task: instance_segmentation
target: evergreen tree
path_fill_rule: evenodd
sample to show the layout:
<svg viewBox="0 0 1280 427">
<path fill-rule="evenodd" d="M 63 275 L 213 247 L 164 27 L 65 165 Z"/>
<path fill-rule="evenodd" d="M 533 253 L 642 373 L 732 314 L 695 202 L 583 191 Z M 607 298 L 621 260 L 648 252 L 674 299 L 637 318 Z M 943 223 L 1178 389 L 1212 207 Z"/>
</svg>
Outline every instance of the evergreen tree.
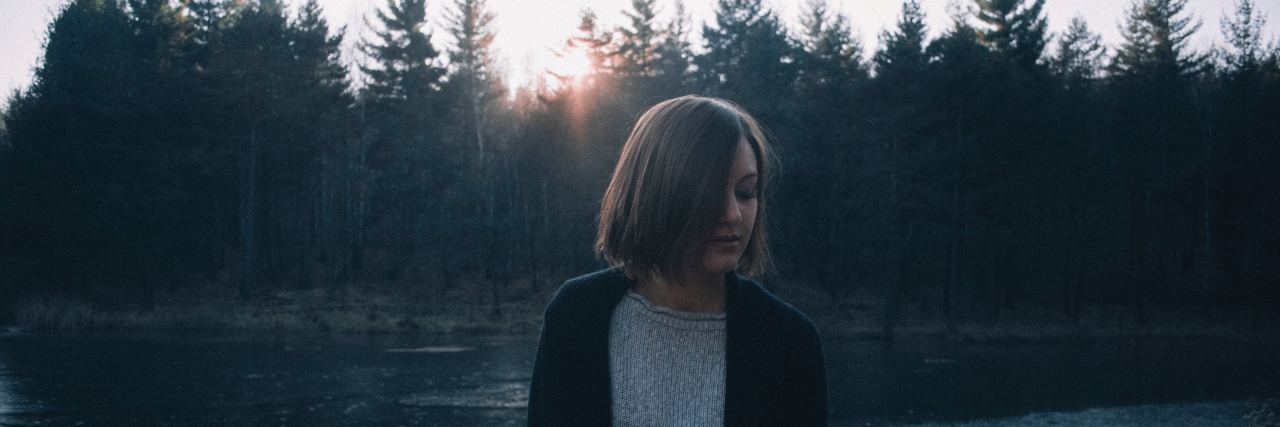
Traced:
<svg viewBox="0 0 1280 427">
<path fill-rule="evenodd" d="M 985 176 L 987 161 L 985 147 L 979 143 L 980 131 L 1001 119 L 991 114 L 1000 101 L 994 55 L 982 42 L 978 30 L 969 22 L 973 12 L 957 3 L 951 11 L 951 25 L 939 38 L 930 43 L 927 50 L 932 62 L 928 71 L 927 91 L 931 93 L 931 115 L 921 116 L 936 127 L 930 134 L 936 143 L 925 145 L 916 156 L 922 163 L 934 166 L 922 178 L 918 198 L 938 211 L 935 215 L 945 215 L 943 233 L 934 245 L 945 250 L 945 255 L 937 259 L 946 275 L 941 282 L 942 297 L 939 304 L 949 327 L 956 325 L 955 303 L 961 295 L 977 296 L 982 288 L 988 286 L 987 277 L 975 273 L 988 271 L 994 263 L 975 254 L 980 251 L 991 253 L 992 235 L 996 230 L 989 219 L 973 208 L 991 198 L 990 180 Z"/>
<path fill-rule="evenodd" d="M 1067 31 L 1059 37 L 1056 55 L 1050 61 L 1050 68 L 1057 79 L 1065 85 L 1066 89 L 1070 90 L 1087 87 L 1099 78 L 1105 52 L 1100 36 L 1091 31 L 1082 16 L 1074 16 L 1070 22 Z"/>
<path fill-rule="evenodd" d="M 1030 0 L 1029 4 L 1021 0 L 974 0 L 978 8 L 977 19 L 987 25 L 987 29 L 979 32 L 984 44 L 1025 69 L 1030 69 L 1036 65 L 1040 58 L 1046 42 L 1047 19 L 1041 13 L 1046 0 Z"/>
<path fill-rule="evenodd" d="M 715 26 L 704 25 L 702 32 L 705 43 L 705 52 L 696 59 L 704 88 L 714 94 L 720 94 L 740 103 L 778 131 L 788 116 L 784 111 L 794 111 L 794 106 L 788 106 L 788 97 L 778 96 L 793 91 L 798 71 L 796 62 L 800 54 L 777 15 L 765 7 L 762 0 L 719 0 L 715 15 Z"/>
<path fill-rule="evenodd" d="M 1204 56 L 1193 52 L 1187 46 L 1190 36 L 1200 28 L 1200 23 L 1184 16 L 1187 0 L 1132 0 L 1125 16 L 1122 31 L 1123 42 L 1116 52 L 1109 70 L 1120 79 L 1135 77 L 1164 80 L 1172 84 L 1174 80 L 1187 81 L 1204 66 Z"/>
<path fill-rule="evenodd" d="M 1047 128 L 1050 115 L 1045 106 L 1049 88 L 1039 61 L 1045 44 L 1045 19 L 1042 13 L 1044 0 L 1033 0 L 1029 5 L 1021 0 L 978 0 L 976 16 L 984 27 L 971 31 L 958 24 L 953 40 L 958 43 L 953 57 L 967 57 L 978 72 L 972 84 L 984 93 L 976 94 L 983 102 L 976 106 L 980 114 L 968 121 L 974 140 L 961 157 L 976 162 L 977 168 L 988 173 L 976 176 L 974 203 L 992 207 L 974 218 L 974 226 L 981 230 L 983 238 L 978 241 L 979 263 L 987 282 L 996 297 L 993 305 L 997 317 L 1004 308 L 1013 308 L 1019 297 L 1033 290 L 1027 284 L 1036 271 L 1024 268 L 1031 260 L 1044 255 L 1036 252 L 1042 248 L 1025 245 L 1026 240 L 1046 230 L 1039 222 L 1048 219 L 1029 210 L 1029 201 L 1040 198 L 1054 181 L 1045 170 L 1045 165 L 1052 164 L 1056 146 L 1046 138 L 1037 137 L 1034 130 Z M 975 55 L 963 45 L 970 45 L 971 35 L 977 35 L 977 41 L 989 49 L 994 60 L 983 64 L 983 56 Z M 952 79 L 970 74 L 963 67 L 940 70 L 940 74 Z M 948 97 L 965 97 L 965 90 L 961 89 L 956 93 L 947 93 Z M 991 263 L 991 259 L 1004 259 L 1008 266 Z"/>
<path fill-rule="evenodd" d="M 263 239 L 263 219 L 264 203 L 272 203 L 269 193 L 273 190 L 263 187 L 274 185 L 273 180 L 263 178 L 268 173 L 281 172 L 274 162 L 291 148 L 284 139 L 281 118 L 290 115 L 292 105 L 284 100 L 291 95 L 283 75 L 277 71 L 288 69 L 292 55 L 287 34 L 287 21 L 281 4 L 275 0 L 263 1 L 244 5 L 233 21 L 227 23 L 220 43 L 215 49 L 210 67 L 215 89 L 232 113 L 225 117 L 225 138 L 240 143 L 240 174 L 239 211 L 241 280 L 239 289 L 241 298 L 249 298 L 262 292 L 256 284 L 262 269 Z"/>
<path fill-rule="evenodd" d="M 848 85 L 857 80 L 867 77 L 867 71 L 862 61 L 862 41 L 854 36 L 850 27 L 848 17 L 839 13 L 832 15 L 825 0 L 809 0 L 805 11 L 801 18 L 803 30 L 801 44 L 806 54 L 802 67 L 802 72 L 810 74 L 805 83 L 825 86 L 845 92 L 851 89 Z"/>
<path fill-rule="evenodd" d="M 690 28 L 690 19 L 684 5 L 683 0 L 676 0 L 673 16 L 663 31 L 664 35 L 655 50 L 658 62 L 656 66 L 659 77 L 659 83 L 654 95 L 664 99 L 686 93 L 691 85 L 690 78 L 690 68 L 692 64 L 693 56 L 689 40 Z"/>
<path fill-rule="evenodd" d="M 1104 242 L 1114 241 L 1109 225 L 1116 223 L 1114 217 L 1104 221 L 1090 220 L 1090 212 L 1101 206 L 1119 204 L 1111 183 L 1115 181 L 1114 169 L 1104 167 L 1110 160 L 1102 156 L 1107 142 L 1104 138 L 1106 110 L 1102 97 L 1105 48 L 1099 36 L 1091 31 L 1083 18 L 1078 16 L 1072 18 L 1066 32 L 1058 37 L 1056 52 L 1047 62 L 1055 83 L 1051 108 L 1056 145 L 1062 148 L 1056 151 L 1058 168 L 1064 175 L 1051 177 L 1052 193 L 1060 200 L 1048 229 L 1061 231 L 1049 238 L 1061 243 L 1055 248 L 1063 252 L 1049 255 L 1066 261 L 1051 267 L 1062 268 L 1061 272 L 1054 275 L 1059 284 L 1062 312 L 1076 322 L 1080 321 L 1087 294 L 1095 294 L 1098 288 L 1088 276 L 1102 266 L 1086 266 L 1082 259 L 1106 259 Z"/>
<path fill-rule="evenodd" d="M 440 82 L 445 73 L 438 60 L 439 53 L 431 41 L 431 35 L 425 28 L 427 21 L 425 0 L 388 0 L 386 10 L 378 9 L 375 14 L 381 29 L 374 32 L 375 41 L 368 41 L 362 44 L 362 51 L 371 58 L 373 64 L 359 67 L 369 78 L 366 89 L 367 97 L 378 102 L 412 102 L 429 97 L 431 93 L 439 89 Z"/>
<path fill-rule="evenodd" d="M 1187 0 L 1133 0 L 1125 17 L 1122 31 L 1123 41 L 1109 67 L 1113 76 L 1112 95 L 1115 99 L 1114 127 L 1111 133 L 1116 141 L 1107 157 L 1119 163 L 1114 167 L 1124 172 L 1122 180 L 1129 194 L 1126 247 L 1127 293 L 1137 322 L 1146 323 L 1149 302 L 1157 285 L 1165 289 L 1177 289 L 1191 284 L 1174 278 L 1197 277 L 1194 272 L 1180 270 L 1188 265 L 1177 261 L 1182 251 L 1197 252 L 1195 238 L 1171 231 L 1186 224 L 1194 224 L 1201 210 L 1196 202 L 1178 194 L 1201 194 L 1200 184 L 1204 170 L 1199 167 L 1204 116 L 1195 110 L 1193 86 L 1201 75 L 1205 63 L 1203 55 L 1191 51 L 1186 44 L 1200 25 L 1186 14 Z M 1155 211 L 1164 213 L 1153 218 Z"/>
<path fill-rule="evenodd" d="M 807 205 L 820 204 L 835 198 L 843 205 L 843 198 L 836 198 L 841 188 L 850 183 L 841 181 L 841 166 L 854 159 L 852 145 L 857 143 L 854 121 L 860 113 L 855 104 L 861 93 L 867 74 L 862 58 L 862 42 L 853 36 L 846 15 L 831 12 L 824 0 L 810 0 L 801 18 L 803 29 L 801 41 L 804 52 L 800 62 L 799 90 L 802 97 L 801 125 L 797 134 L 799 143 L 788 155 L 794 164 L 804 166 L 791 169 L 793 201 Z M 837 284 L 826 280 L 836 272 L 830 269 L 840 264 L 836 259 L 844 258 L 853 249 L 843 243 L 849 240 L 840 234 L 841 216 L 852 206 L 840 206 L 809 213 L 801 226 L 805 235 L 817 236 L 805 255 L 817 268 L 805 269 L 812 279 L 828 285 Z M 832 286 L 828 290 L 834 292 L 842 291 Z"/>
<path fill-rule="evenodd" d="M 600 27 L 596 13 L 587 7 L 579 12 L 579 22 L 576 33 L 566 42 L 566 49 L 579 51 L 585 54 L 589 62 L 588 77 L 613 73 L 621 66 L 613 33 Z"/>
<path fill-rule="evenodd" d="M 877 79 L 902 79 L 894 83 L 913 84 L 924 71 L 928 61 L 925 51 L 925 42 L 927 30 L 919 0 L 906 0 L 903 5 L 901 14 L 897 22 L 896 31 L 884 31 L 879 38 L 881 46 L 873 58 Z"/>
<path fill-rule="evenodd" d="M 656 0 L 631 0 L 632 10 L 622 12 L 627 19 L 628 23 L 618 29 L 619 39 L 618 43 L 619 67 L 618 71 L 625 78 L 645 78 L 655 76 L 657 72 L 658 52 L 662 36 L 661 32 L 656 26 L 656 12 L 655 8 Z"/>
<path fill-rule="evenodd" d="M 1250 72 L 1260 67 L 1265 60 L 1275 58 L 1267 58 L 1269 49 L 1262 37 L 1262 31 L 1265 26 L 1266 18 L 1257 12 L 1253 0 L 1237 0 L 1236 7 L 1232 16 L 1223 16 L 1221 24 L 1222 32 L 1227 41 L 1229 50 L 1225 58 L 1228 65 L 1233 72 Z"/>
<path fill-rule="evenodd" d="M 474 194 L 474 197 L 460 197 L 475 210 L 474 220 L 458 220 L 449 210 L 442 210 L 437 215 L 451 219 L 450 224 L 438 224 L 435 239 L 463 237 L 446 230 L 460 228 L 485 241 L 478 254 L 491 289 L 490 310 L 492 315 L 500 315 L 499 283 L 510 280 L 511 246 L 497 240 L 512 233 L 509 228 L 514 220 L 509 198 L 514 196 L 509 188 L 502 185 L 507 175 L 511 147 L 505 145 L 501 128 L 508 123 L 493 119 L 502 113 L 500 100 L 506 89 L 497 71 L 491 48 L 495 35 L 492 23 L 494 17 L 484 0 L 456 0 L 446 20 L 448 29 L 456 42 L 450 52 L 452 67 L 450 82 L 456 97 L 454 113 L 460 120 L 462 140 L 473 146 L 476 157 L 461 180 L 471 185 L 451 194 Z M 450 260 L 458 255 L 441 246 L 433 255 Z M 437 160 L 440 165 L 448 160 Z"/>
<path fill-rule="evenodd" d="M 866 177 L 866 184 L 874 183 L 879 188 L 867 188 L 863 193 L 867 200 L 860 202 L 863 206 L 884 214 L 870 219 L 874 232 L 860 237 L 888 248 L 882 257 L 868 261 L 872 264 L 891 265 L 892 276 L 884 279 L 881 321 L 882 332 L 888 340 L 893 338 L 900 296 L 906 285 L 908 265 L 914 243 L 916 221 L 910 208 L 919 172 L 917 154 L 922 152 L 927 142 L 924 123 L 930 122 L 930 109 L 926 95 L 928 63 L 925 46 L 926 28 L 919 0 L 906 0 L 895 28 L 881 33 L 881 46 L 874 56 L 876 77 L 869 89 L 869 97 L 878 100 L 873 117 L 868 118 L 869 140 L 882 142 L 862 153 L 873 164 L 879 165 L 874 176 Z"/>
<path fill-rule="evenodd" d="M 1280 59 L 1273 50 L 1278 46 L 1268 47 L 1263 34 L 1266 19 L 1251 0 L 1237 0 L 1234 13 L 1222 20 L 1222 30 L 1228 46 L 1224 53 L 1226 66 L 1222 73 L 1219 104 L 1220 133 L 1205 155 L 1213 160 L 1208 183 L 1216 190 L 1208 224 L 1223 224 L 1216 228 L 1206 228 L 1205 263 L 1205 272 L 1222 271 L 1224 278 L 1209 277 L 1208 283 L 1221 292 L 1211 295 L 1201 295 L 1202 301 L 1227 300 L 1247 301 L 1253 312 L 1251 326 L 1256 329 L 1268 310 L 1280 300 L 1280 293 L 1266 277 L 1275 277 L 1279 270 L 1275 262 L 1277 251 L 1274 243 L 1269 250 L 1266 242 L 1280 242 L 1280 232 L 1272 225 L 1280 210 L 1280 176 L 1274 162 L 1280 153 L 1280 103 Z"/>
<path fill-rule="evenodd" d="M 362 44 L 362 49 L 371 63 L 360 66 L 367 79 L 361 96 L 362 108 L 367 108 L 364 123 L 367 141 L 367 160 L 373 179 L 369 196 L 370 209 L 368 219 L 369 247 L 361 249 L 394 254 L 379 271 L 367 271 L 371 278 L 385 280 L 416 280 L 421 267 L 412 260 L 426 241 L 424 228 L 431 208 L 433 190 L 439 190 L 446 167 L 441 161 L 441 120 L 447 104 L 440 94 L 445 70 L 427 27 L 426 0 L 388 0 L 386 8 L 375 12 L 378 23 L 373 39 Z"/>
<path fill-rule="evenodd" d="M 300 62 L 299 67 L 314 74 L 308 81 L 320 84 L 316 89 L 323 91 L 323 96 L 332 97 L 339 97 L 344 95 L 349 85 L 346 68 L 341 60 L 341 46 L 345 37 L 345 31 L 340 30 L 334 35 L 328 35 L 330 28 L 322 13 L 318 0 L 307 0 L 301 7 L 295 20 L 290 26 L 292 43 L 296 56 Z"/>
<path fill-rule="evenodd" d="M 285 252 L 291 264 L 297 266 L 296 279 L 300 287 L 309 287 L 313 278 L 341 283 L 333 278 L 347 279 L 354 237 L 357 232 L 352 225 L 356 215 L 348 207 L 358 195 L 353 189 L 365 178 L 356 165 L 354 121 L 350 111 L 355 99 L 350 91 L 347 67 L 342 63 L 341 50 L 345 31 L 341 30 L 332 35 L 317 0 L 309 0 L 302 4 L 289 27 L 289 38 L 295 59 L 288 71 L 297 108 L 290 122 L 303 125 L 294 133 L 302 140 L 305 162 L 289 161 L 303 167 L 297 190 L 288 192 L 296 199 L 297 206 L 311 206 L 308 214 L 280 224 L 281 228 L 290 229 L 297 239 Z"/>
<path fill-rule="evenodd" d="M 449 55 L 453 68 L 450 80 L 458 84 L 463 107 L 466 111 L 462 115 L 469 128 L 469 139 L 475 144 L 477 156 L 483 164 L 486 154 L 486 121 L 491 103 L 502 95 L 505 89 L 494 69 L 495 65 L 491 50 L 495 34 L 492 27 L 494 16 L 488 9 L 485 0 L 455 0 L 452 11 L 447 18 L 448 29 L 455 39 L 455 44 Z"/>
<path fill-rule="evenodd" d="M 135 297 L 142 309 L 152 308 L 155 268 L 148 263 L 170 261 L 163 233 L 174 230 L 162 220 L 173 213 L 169 204 L 176 197 L 167 185 L 169 147 L 148 132 L 157 113 L 142 96 L 148 84 L 168 84 L 145 79 L 160 76 L 152 66 L 161 62 L 155 55 L 163 50 L 148 48 L 158 40 L 135 38 L 136 22 L 118 2 L 103 0 L 77 0 L 64 5 L 48 28 L 45 51 L 31 87 L 11 98 L 5 117 L 11 145 L 5 150 L 6 166 L 0 173 L 0 183 L 5 194 L 0 233 L 10 237 L 0 244 L 0 264 L 17 279 L 24 277 L 32 281 L 20 285 L 37 286 L 54 292 L 59 286 L 66 298 L 96 290 Z"/>
</svg>

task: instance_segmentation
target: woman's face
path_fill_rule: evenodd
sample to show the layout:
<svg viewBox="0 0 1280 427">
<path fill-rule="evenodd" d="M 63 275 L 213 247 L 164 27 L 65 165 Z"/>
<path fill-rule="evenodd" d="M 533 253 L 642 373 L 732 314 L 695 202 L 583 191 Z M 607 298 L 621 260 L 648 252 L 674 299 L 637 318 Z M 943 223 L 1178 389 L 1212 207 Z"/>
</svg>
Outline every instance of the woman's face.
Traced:
<svg viewBox="0 0 1280 427">
<path fill-rule="evenodd" d="M 724 274 L 735 269 L 751 238 L 758 208 L 758 185 L 757 158 L 745 136 L 739 142 L 729 174 L 727 185 L 720 197 L 726 197 L 725 208 L 720 217 L 702 256 L 701 267 L 708 273 Z"/>
</svg>

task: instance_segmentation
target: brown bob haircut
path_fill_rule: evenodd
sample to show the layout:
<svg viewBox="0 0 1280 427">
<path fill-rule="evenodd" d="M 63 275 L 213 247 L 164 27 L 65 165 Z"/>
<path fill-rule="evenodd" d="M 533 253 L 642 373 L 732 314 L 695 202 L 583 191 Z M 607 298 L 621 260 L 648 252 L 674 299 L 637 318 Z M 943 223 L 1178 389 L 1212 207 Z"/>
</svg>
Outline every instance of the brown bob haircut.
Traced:
<svg viewBox="0 0 1280 427">
<path fill-rule="evenodd" d="M 754 276 L 764 273 L 770 263 L 765 226 L 766 199 L 772 176 L 772 155 L 764 130 L 752 116 L 734 103 L 721 99 L 689 95 L 664 101 L 653 106 L 641 115 L 626 142 L 602 201 L 595 252 L 611 265 L 621 266 L 629 277 L 677 279 L 689 254 L 702 254 L 725 208 L 725 188 L 739 142 L 744 136 L 756 155 L 758 208 L 752 233 L 737 267 L 737 271 Z"/>
</svg>

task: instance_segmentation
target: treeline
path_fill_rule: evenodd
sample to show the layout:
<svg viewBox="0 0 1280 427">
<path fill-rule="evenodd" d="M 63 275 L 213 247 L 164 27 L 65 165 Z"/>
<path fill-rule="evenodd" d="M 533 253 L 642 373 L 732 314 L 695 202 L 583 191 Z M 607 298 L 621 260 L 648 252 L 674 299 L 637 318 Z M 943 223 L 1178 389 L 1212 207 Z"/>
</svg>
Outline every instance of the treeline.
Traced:
<svg viewBox="0 0 1280 427">
<path fill-rule="evenodd" d="M 1133 0 L 1121 23 L 1123 42 L 1107 47 L 1080 17 L 1061 33 L 1048 32 L 1043 0 L 975 0 L 953 9 L 950 26 L 931 38 L 918 0 L 906 0 L 898 20 L 869 48 L 851 32 L 848 18 L 819 1 L 807 2 L 798 28 L 790 28 L 760 0 L 719 0 L 713 20 L 695 27 L 679 1 L 633 0 L 621 27 L 605 27 L 587 10 L 562 52 L 590 57 L 592 72 L 581 76 L 548 76 L 512 95 L 495 65 L 493 15 L 483 0 L 450 0 L 442 27 L 429 26 L 424 0 L 390 0 L 369 18 L 377 32 L 361 42 L 357 58 L 343 58 L 341 31 L 331 31 L 314 0 L 289 11 L 279 0 L 72 0 L 52 22 L 34 84 L 8 98 L 0 160 L 0 295 L 58 294 L 95 299 L 121 298 L 146 310 L 160 293 L 209 284 L 234 287 L 244 299 L 281 289 L 375 285 L 430 289 L 482 285 L 493 308 L 511 291 L 543 288 L 599 265 L 590 252 L 598 201 L 632 121 L 649 104 L 685 93 L 709 94 L 737 101 L 771 128 L 783 162 L 770 220 L 778 277 L 816 284 L 836 299 L 860 293 L 880 297 L 885 331 L 891 333 L 904 300 L 936 307 L 950 323 L 994 319 L 1021 303 L 1052 305 L 1076 321 L 1087 304 L 1124 304 L 1143 323 L 1151 306 L 1251 308 L 1257 320 L 1280 298 L 1280 51 L 1262 34 L 1263 18 L 1250 0 L 1239 0 L 1223 24 L 1227 45 L 1197 52 L 1187 44 L 1200 25 L 1183 0 Z M 671 19 L 658 20 L 659 8 L 671 8 Z"/>
</svg>

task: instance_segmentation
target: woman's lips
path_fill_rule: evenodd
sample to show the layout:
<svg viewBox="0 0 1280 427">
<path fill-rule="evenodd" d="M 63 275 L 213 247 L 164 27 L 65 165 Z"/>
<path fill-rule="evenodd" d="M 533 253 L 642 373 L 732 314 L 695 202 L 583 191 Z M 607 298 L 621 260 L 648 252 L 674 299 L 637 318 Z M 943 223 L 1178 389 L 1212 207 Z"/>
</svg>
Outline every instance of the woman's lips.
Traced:
<svg viewBox="0 0 1280 427">
<path fill-rule="evenodd" d="M 730 246 L 734 246 L 738 244 L 741 240 L 741 238 L 735 235 L 733 236 L 719 236 L 712 239 L 710 241 L 713 245 Z"/>
</svg>

